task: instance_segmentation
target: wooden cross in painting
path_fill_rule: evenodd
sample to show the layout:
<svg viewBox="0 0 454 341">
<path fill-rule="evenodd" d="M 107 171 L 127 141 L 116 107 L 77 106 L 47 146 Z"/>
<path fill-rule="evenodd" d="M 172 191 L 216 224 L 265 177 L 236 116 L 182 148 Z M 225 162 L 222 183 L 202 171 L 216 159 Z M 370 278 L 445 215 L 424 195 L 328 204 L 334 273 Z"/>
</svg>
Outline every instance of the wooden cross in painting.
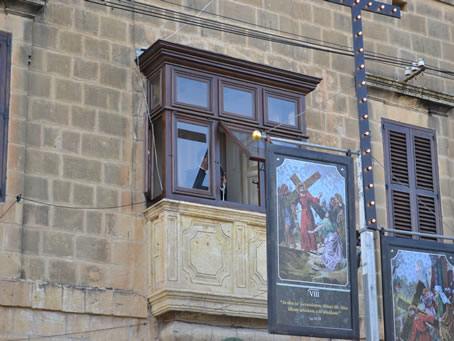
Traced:
<svg viewBox="0 0 454 341">
<path fill-rule="evenodd" d="M 297 185 L 303 184 L 305 187 L 307 191 L 311 185 L 312 186 L 321 176 L 319 172 L 317 171 L 316 171 L 308 178 L 303 182 L 299 179 L 299 178 L 294 172 L 293 174 L 290 178 L 295 185 L 297 187 L 299 186 Z"/>
<path fill-rule="evenodd" d="M 352 28 L 353 32 L 353 48 L 355 63 L 355 76 L 360 136 L 360 146 L 362 158 L 363 176 L 363 186 L 365 209 L 365 214 L 368 227 L 376 228 L 376 216 L 372 161 L 370 128 L 369 123 L 367 96 L 366 74 L 362 22 L 361 14 L 363 10 L 383 15 L 400 18 L 400 7 L 394 6 L 377 1 L 365 0 L 324 0 L 329 2 L 351 7 Z"/>
</svg>

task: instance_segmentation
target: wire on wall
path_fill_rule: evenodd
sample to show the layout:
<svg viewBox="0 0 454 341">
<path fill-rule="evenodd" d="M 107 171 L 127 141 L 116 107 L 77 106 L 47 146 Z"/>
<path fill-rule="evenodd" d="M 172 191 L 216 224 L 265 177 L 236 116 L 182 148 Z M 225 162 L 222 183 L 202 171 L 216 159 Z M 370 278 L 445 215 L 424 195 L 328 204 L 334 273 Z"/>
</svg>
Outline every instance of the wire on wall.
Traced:
<svg viewBox="0 0 454 341">
<path fill-rule="evenodd" d="M 275 33 L 269 33 L 223 22 L 217 20 L 209 19 L 144 3 L 120 0 L 84 0 L 88 2 L 112 8 L 167 20 L 187 25 L 191 25 L 212 30 L 239 35 L 255 39 L 263 40 L 286 45 L 304 48 L 340 55 L 354 57 L 353 49 L 347 46 L 312 38 L 291 34 L 294 38 Z M 371 61 L 394 66 L 399 67 L 407 66 L 412 61 L 379 53 L 365 52 L 365 59 Z M 427 69 L 437 73 L 450 76 L 454 76 L 454 72 L 429 65 L 425 65 Z M 208 12 L 203 12 L 222 18 L 244 23 L 245 24 L 263 29 L 265 27 L 237 19 L 219 15 Z M 266 28 L 268 30 L 288 34 L 290 33 Z M 171 3 L 164 0 L 160 1 Z"/>
</svg>

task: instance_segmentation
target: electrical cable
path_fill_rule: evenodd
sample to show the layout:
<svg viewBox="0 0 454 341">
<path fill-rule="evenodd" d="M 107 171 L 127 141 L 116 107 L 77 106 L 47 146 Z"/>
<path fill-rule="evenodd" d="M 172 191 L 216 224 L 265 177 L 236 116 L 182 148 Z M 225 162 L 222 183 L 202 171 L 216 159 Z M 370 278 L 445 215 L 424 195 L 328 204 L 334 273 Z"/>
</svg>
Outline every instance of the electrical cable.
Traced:
<svg viewBox="0 0 454 341">
<path fill-rule="evenodd" d="M 0 217 L 0 221 L 5 215 L 6 217 L 6 215 L 9 211 L 18 201 L 16 199 L 6 210 Z"/>
<path fill-rule="evenodd" d="M 316 107 L 312 106 L 313 107 L 306 108 L 301 112 L 293 116 L 289 117 L 288 118 L 286 122 L 282 122 L 278 124 L 277 124 L 270 128 L 264 131 L 268 133 L 280 127 L 280 126 L 284 124 L 289 124 L 290 120 L 294 120 L 300 116 L 308 112 L 309 111 L 319 109 L 322 105 L 331 100 L 332 100 L 338 96 L 345 93 L 351 89 L 355 88 L 355 85 L 352 86 L 347 88 L 340 91 L 336 93 L 332 96 L 327 98 L 319 103 Z"/>
<path fill-rule="evenodd" d="M 133 2 L 133 5 L 129 5 L 123 1 L 119 0 L 115 3 L 108 0 L 84 0 L 92 3 L 122 10 L 146 15 L 177 22 L 187 25 L 192 25 L 196 26 L 252 38 L 293 46 L 311 49 L 340 55 L 353 56 L 353 52 L 351 48 L 337 48 L 333 46 L 330 47 L 312 42 L 309 42 L 291 38 L 280 35 L 263 32 L 204 18 L 199 18 L 192 15 L 155 6 L 138 2 Z M 366 59 L 401 67 L 411 65 L 412 61 L 395 57 L 389 56 L 379 53 L 375 53 L 365 52 Z M 453 74 L 454 72 L 447 70 L 436 68 L 429 65 L 425 66 L 435 72 L 446 74 Z M 250 23 L 244 21 L 244 23 L 253 26 L 260 27 L 262 26 Z M 219 16 L 234 20 L 236 19 L 223 16 Z M 323 44 L 332 44 L 328 41 Z"/>
<path fill-rule="evenodd" d="M 137 56 L 136 60 L 137 62 L 136 71 L 140 80 L 142 90 L 142 94 L 144 98 L 146 109 L 147 117 L 150 124 L 152 128 L 152 149 L 154 152 L 155 161 L 157 166 L 156 168 L 157 172 L 158 180 L 160 185 L 161 191 L 163 191 L 163 187 L 162 180 L 160 175 L 160 171 L 158 166 L 159 164 L 157 154 L 156 142 L 155 137 L 154 128 L 154 124 L 151 118 L 150 107 L 147 98 L 145 88 L 144 81 L 141 76 L 140 71 L 139 59 Z"/>
<path fill-rule="evenodd" d="M 104 328 L 88 330 L 87 331 L 73 332 L 67 333 L 57 334 L 42 336 L 28 336 L 25 338 L 13 339 L 9 339 L 5 341 L 26 341 L 36 339 L 40 339 L 44 338 L 48 339 L 56 337 L 62 337 L 70 335 L 75 335 L 84 333 L 88 333 L 112 330 L 125 328 L 136 327 L 147 325 L 150 323 L 148 322 L 144 322 L 142 323 L 129 325 Z"/>
<path fill-rule="evenodd" d="M 167 40 L 168 40 L 180 31 L 187 25 L 185 24 L 176 29 L 173 33 L 162 39 Z M 210 0 L 195 16 L 196 17 L 197 17 L 203 12 L 204 12 L 207 7 L 211 4 L 212 4 L 214 0 Z"/>
<path fill-rule="evenodd" d="M 297 40 L 264 33 L 259 31 L 244 28 L 207 19 L 199 18 L 179 12 L 171 11 L 171 14 L 162 11 L 170 11 L 155 6 L 149 5 L 153 9 L 144 9 L 132 8 L 122 3 L 113 3 L 109 1 L 105 3 L 100 0 L 84 0 L 88 2 L 113 8 L 151 16 L 176 22 L 214 30 L 268 41 L 272 42 L 281 43 L 293 46 L 309 48 L 320 51 L 334 53 L 340 55 L 353 56 L 353 52 L 334 48 L 331 48 L 311 46 L 306 43 L 300 42 Z"/>
<path fill-rule="evenodd" d="M 263 25 L 255 24 L 247 21 L 218 14 L 212 12 L 204 11 L 204 13 L 216 17 L 233 21 L 267 30 L 285 34 L 318 42 L 335 46 L 348 50 L 352 50 L 352 48 L 348 46 L 333 42 L 324 41 L 319 39 L 298 34 L 291 32 L 279 30 L 269 27 Z M 193 7 L 175 3 L 167 0 L 161 0 L 162 2 L 174 5 L 183 8 L 194 11 L 198 11 L 198 9 Z"/>
<path fill-rule="evenodd" d="M 25 201 L 26 201 L 47 206 L 55 207 L 60 208 L 68 209 L 95 210 L 104 210 L 121 208 L 134 206 L 144 204 L 147 202 L 145 201 L 137 202 L 128 204 L 115 206 L 101 207 L 93 207 L 85 206 L 87 207 L 79 206 L 71 206 L 55 204 L 50 203 L 37 200 L 24 197 L 21 198 Z"/>
<path fill-rule="evenodd" d="M 315 41 L 323 44 L 335 46 L 339 47 L 347 51 L 352 51 L 352 47 L 333 42 L 326 41 L 319 39 L 298 34 L 286 31 L 276 29 L 262 25 L 256 24 L 243 20 L 211 12 L 204 11 L 204 13 L 220 18 L 238 22 L 244 24 L 272 31 L 306 39 Z M 399 64 L 402 66 L 411 66 L 414 61 L 407 59 L 403 58 L 399 58 L 381 53 L 375 52 L 369 52 L 365 52 L 366 59 L 374 59 L 379 60 L 377 56 L 382 58 L 383 61 L 387 59 L 395 64 Z M 161 0 L 162 2 L 174 5 L 183 8 L 194 11 L 198 11 L 198 9 L 193 7 L 180 4 L 176 3 L 166 0 Z M 437 69 L 438 72 L 444 72 L 441 69 Z M 449 72 L 454 73 L 450 71 L 445 70 L 445 72 Z M 435 67 L 427 66 L 433 68 Z"/>
</svg>

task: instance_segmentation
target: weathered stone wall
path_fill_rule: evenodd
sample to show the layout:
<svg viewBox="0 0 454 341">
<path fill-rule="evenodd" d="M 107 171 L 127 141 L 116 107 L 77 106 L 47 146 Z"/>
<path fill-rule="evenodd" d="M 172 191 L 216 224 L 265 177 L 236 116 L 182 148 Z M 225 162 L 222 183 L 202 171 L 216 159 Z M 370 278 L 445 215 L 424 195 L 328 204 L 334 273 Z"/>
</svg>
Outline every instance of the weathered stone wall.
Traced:
<svg viewBox="0 0 454 341">
<path fill-rule="evenodd" d="M 125 324 L 143 315 L 151 273 L 146 242 L 148 232 L 143 219 L 144 204 L 128 205 L 143 201 L 143 115 L 145 111 L 140 77 L 134 62 L 135 49 L 167 37 L 171 41 L 273 66 L 324 78 L 318 88 L 307 97 L 306 120 L 311 142 L 354 149 L 359 148 L 352 58 L 178 24 L 160 19 L 114 10 L 80 0 L 50 0 L 34 20 L 0 11 L 0 30 L 13 33 L 8 159 L 7 201 L 0 205 L 1 216 L 21 193 L 29 199 L 50 204 L 23 201 L 13 206 L 0 222 L 0 288 L 11 285 L 11 281 L 29 289 L 30 301 L 25 304 L 17 294 L 0 301 L 0 336 L 41 335 L 39 329 L 16 331 L 23 315 L 37 320 L 36 326 L 49 314 L 64 322 L 53 334 L 69 331 L 71 315 L 89 321 L 98 319 Z M 422 56 L 427 64 L 454 71 L 454 7 L 450 1 L 410 0 L 400 20 L 363 12 L 366 50 L 412 60 Z M 439 167 L 442 196 L 444 232 L 454 236 L 454 122 L 451 111 L 447 116 L 429 116 L 424 102 L 405 96 L 394 96 L 371 89 L 370 110 L 375 171 L 378 223 L 386 226 L 386 214 L 381 127 L 381 117 L 435 129 L 437 133 Z M 319 0 L 214 0 L 206 7 L 206 11 L 263 26 L 272 29 L 344 45 L 352 46 L 350 14 L 348 9 Z M 65 310 L 63 300 L 50 303 L 33 303 L 33 288 L 38 288 L 38 282 L 51 285 L 50 290 L 63 293 L 72 288 L 85 297 L 80 311 Z M 414 80 L 412 84 L 450 94 L 454 94 L 454 81 L 445 75 L 428 72 Z M 403 68 L 367 61 L 368 72 L 394 79 L 403 79 Z M 138 302 L 127 312 L 116 313 L 118 295 L 130 295 L 126 302 Z M 199 13 L 158 0 L 142 0 L 151 4 L 193 14 Z M 172 2 L 200 9 L 209 4 L 208 0 L 172 0 Z M 51 205 L 90 207 L 127 206 L 117 209 L 68 209 Z M 109 299 L 98 311 L 86 295 L 95 295 L 97 300 Z M 150 339 L 155 336 L 154 325 L 143 334 Z M 241 26 L 247 26 L 241 22 L 217 18 Z M 244 339 L 253 339 L 255 332 L 251 331 Z M 96 317 L 100 314 L 123 317 Z M 171 326 L 163 329 L 170 335 Z M 91 334 L 86 339 L 99 339 Z M 90 322 L 82 327 L 93 328 Z"/>
</svg>

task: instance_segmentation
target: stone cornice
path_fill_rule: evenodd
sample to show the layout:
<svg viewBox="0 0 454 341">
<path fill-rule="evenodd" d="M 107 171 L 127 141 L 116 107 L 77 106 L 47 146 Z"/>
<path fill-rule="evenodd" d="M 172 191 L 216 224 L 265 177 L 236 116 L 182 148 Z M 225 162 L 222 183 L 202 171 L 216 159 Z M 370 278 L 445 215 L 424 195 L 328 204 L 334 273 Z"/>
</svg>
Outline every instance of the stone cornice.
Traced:
<svg viewBox="0 0 454 341">
<path fill-rule="evenodd" d="M 30 18 L 34 18 L 41 9 L 47 4 L 47 0 L 4 0 L 5 8 L 6 13 L 11 14 L 22 16 Z"/>
<path fill-rule="evenodd" d="M 429 103 L 429 109 L 430 111 L 431 105 L 439 108 L 442 107 L 445 114 L 449 109 L 454 108 L 454 96 L 444 93 L 412 85 L 406 83 L 375 75 L 367 74 L 366 77 L 367 83 L 369 87 L 384 90 L 411 97 L 416 98 Z"/>
<path fill-rule="evenodd" d="M 0 306 L 7 306 L 74 313 L 85 313 L 97 315 L 108 315 L 139 318 L 147 318 L 147 299 L 143 296 L 133 291 L 116 289 L 105 289 L 86 287 L 79 287 L 58 285 L 33 281 L 15 280 L 0 280 Z"/>
<path fill-rule="evenodd" d="M 234 209 L 217 207 L 194 203 L 167 199 L 162 199 L 162 200 L 148 208 L 144 213 L 146 220 L 155 220 L 161 213 L 169 210 L 194 217 L 207 218 L 211 217 L 217 220 L 240 223 L 241 222 L 251 225 L 256 225 L 266 228 L 266 215 L 262 213 L 238 210 Z"/>
<path fill-rule="evenodd" d="M 180 311 L 193 312 L 216 315 L 225 315 L 250 318 L 267 319 L 267 293 L 263 292 L 254 296 L 230 295 L 225 293 L 221 294 L 202 292 L 197 292 L 192 290 L 175 289 L 177 290 L 163 290 L 153 294 L 149 299 L 154 317 L 170 311 Z"/>
</svg>

